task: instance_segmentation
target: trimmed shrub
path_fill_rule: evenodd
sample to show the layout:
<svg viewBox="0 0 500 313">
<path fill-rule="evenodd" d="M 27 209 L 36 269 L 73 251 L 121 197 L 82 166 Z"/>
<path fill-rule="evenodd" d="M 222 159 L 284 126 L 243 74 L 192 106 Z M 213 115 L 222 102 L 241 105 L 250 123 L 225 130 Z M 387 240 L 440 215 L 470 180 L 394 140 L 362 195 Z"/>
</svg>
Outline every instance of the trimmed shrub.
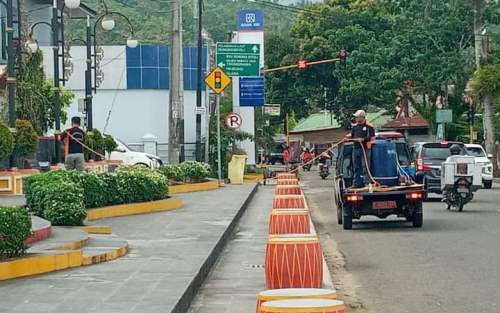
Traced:
<svg viewBox="0 0 500 313">
<path fill-rule="evenodd" d="M 0 207 L 0 260 L 1 260 L 17 256 L 23 254 L 26 248 L 24 241 L 31 235 L 31 218 L 28 212 L 25 208 L 11 207 Z"/>
<path fill-rule="evenodd" d="M 4 123 L 0 122 L 0 161 L 6 158 L 13 152 L 14 146 L 14 139 L 12 134 L 9 128 Z"/>
<path fill-rule="evenodd" d="M 150 201 L 164 199 L 168 191 L 168 181 L 166 177 L 155 171 L 141 167 L 123 167 L 118 170 L 116 174 L 116 180 L 117 192 L 121 203 L 128 203 Z"/>
<path fill-rule="evenodd" d="M 181 165 L 163 165 L 157 170 L 162 174 L 169 180 L 175 182 L 183 182 L 186 180 L 186 176 L 184 170 L 179 166 Z"/>
<path fill-rule="evenodd" d="M 115 140 L 111 135 L 105 135 L 103 139 L 103 149 L 109 154 L 111 154 L 118 146 L 118 145 Z"/>
<path fill-rule="evenodd" d="M 19 157 L 24 157 L 29 155 L 33 153 L 37 150 L 39 139 L 37 134 L 35 130 L 30 122 L 26 120 L 22 120 L 18 119 L 16 122 L 16 131 L 14 134 L 15 143 L 13 152 Z"/>
<path fill-rule="evenodd" d="M 36 215 L 46 219 L 56 226 L 77 226 L 82 225 L 83 221 L 86 217 L 85 204 L 85 189 L 81 185 L 84 179 L 79 177 L 86 174 L 71 171 L 60 170 L 32 176 L 25 178 L 26 199 L 27 207 Z"/>
<path fill-rule="evenodd" d="M 210 167 L 208 164 L 201 162 L 200 162 L 191 161 L 180 164 L 180 166 L 187 180 L 191 182 L 198 182 L 207 178 L 210 174 Z"/>
<path fill-rule="evenodd" d="M 74 226 L 81 225 L 86 216 L 86 209 L 127 203 L 153 201 L 163 199 L 168 195 L 168 181 L 165 176 L 156 171 L 140 167 L 123 167 L 118 170 L 115 175 L 60 170 L 32 176 L 25 179 L 26 197 L 27 206 L 35 215 L 45 218 L 51 221 L 53 225 L 68 226 Z"/>
<path fill-rule="evenodd" d="M 192 161 L 187 161 L 177 165 L 166 165 L 162 166 L 157 170 L 168 179 L 174 182 L 198 182 L 208 178 L 210 174 L 210 167 L 207 163 Z"/>
</svg>

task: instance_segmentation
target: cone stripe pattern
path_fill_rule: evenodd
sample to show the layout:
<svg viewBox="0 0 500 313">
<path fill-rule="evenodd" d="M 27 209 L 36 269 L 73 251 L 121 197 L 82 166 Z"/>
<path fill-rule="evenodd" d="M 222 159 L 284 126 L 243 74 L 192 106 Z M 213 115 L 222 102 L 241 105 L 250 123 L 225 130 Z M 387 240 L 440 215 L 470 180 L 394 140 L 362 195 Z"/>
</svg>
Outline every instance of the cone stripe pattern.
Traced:
<svg viewBox="0 0 500 313">
<path fill-rule="evenodd" d="M 309 215 L 307 211 L 285 210 L 273 210 L 269 220 L 269 235 L 284 234 L 310 234 L 310 222 Z"/>
<path fill-rule="evenodd" d="M 298 179 L 278 179 L 277 181 L 277 185 L 299 185 L 299 183 Z"/>
<path fill-rule="evenodd" d="M 290 173 L 279 173 L 276 175 L 276 179 L 295 179 L 298 177 L 294 174 Z"/>
<path fill-rule="evenodd" d="M 266 281 L 266 288 L 271 289 L 294 288 L 321 288 L 323 275 L 322 253 L 319 241 L 317 239 L 313 240 L 303 241 L 298 238 L 292 241 L 269 240 L 266 249 L 265 271 Z"/>
<path fill-rule="evenodd" d="M 278 185 L 275 190 L 275 195 L 302 195 L 302 191 L 299 185 Z"/>
<path fill-rule="evenodd" d="M 285 196 L 275 196 L 273 200 L 273 209 L 295 209 L 293 208 L 301 209 L 306 207 L 305 204 L 305 200 L 303 196 L 301 195 L 289 195 Z"/>
</svg>

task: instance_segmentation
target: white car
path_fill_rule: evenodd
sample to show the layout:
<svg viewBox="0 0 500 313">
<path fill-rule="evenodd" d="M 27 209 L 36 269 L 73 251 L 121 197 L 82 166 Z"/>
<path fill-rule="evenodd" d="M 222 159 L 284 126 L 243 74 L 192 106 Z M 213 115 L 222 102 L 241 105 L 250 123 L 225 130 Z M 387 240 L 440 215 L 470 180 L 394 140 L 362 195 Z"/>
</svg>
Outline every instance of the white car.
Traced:
<svg viewBox="0 0 500 313">
<path fill-rule="evenodd" d="M 147 167 L 152 168 L 157 168 L 162 165 L 161 159 L 157 156 L 147 153 L 134 151 L 124 143 L 118 139 L 114 138 L 118 146 L 110 155 L 110 160 L 118 160 L 123 162 L 123 165 L 138 165 Z"/>
<path fill-rule="evenodd" d="M 483 184 L 485 189 L 491 189 L 493 181 L 493 167 L 492 163 L 490 159 L 492 155 L 488 155 L 482 146 L 478 144 L 466 144 L 465 146 L 468 154 L 475 157 L 475 163 L 482 165 L 482 176 Z"/>
</svg>

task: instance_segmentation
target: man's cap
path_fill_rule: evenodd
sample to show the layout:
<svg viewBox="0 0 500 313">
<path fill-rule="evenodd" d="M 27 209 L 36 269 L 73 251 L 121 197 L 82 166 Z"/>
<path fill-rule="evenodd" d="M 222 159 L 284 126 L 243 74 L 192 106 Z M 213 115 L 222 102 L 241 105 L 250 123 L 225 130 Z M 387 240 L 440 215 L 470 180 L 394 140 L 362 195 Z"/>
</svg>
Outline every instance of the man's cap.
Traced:
<svg viewBox="0 0 500 313">
<path fill-rule="evenodd" d="M 366 117 L 366 112 L 363 110 L 360 110 L 356 111 L 353 115 L 356 117 Z"/>
</svg>

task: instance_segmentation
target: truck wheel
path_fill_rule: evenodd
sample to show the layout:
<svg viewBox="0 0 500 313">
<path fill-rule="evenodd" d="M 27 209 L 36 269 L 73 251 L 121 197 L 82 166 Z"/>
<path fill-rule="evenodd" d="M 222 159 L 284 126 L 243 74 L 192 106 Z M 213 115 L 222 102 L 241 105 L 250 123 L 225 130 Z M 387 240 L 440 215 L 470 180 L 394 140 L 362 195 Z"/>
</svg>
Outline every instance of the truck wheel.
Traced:
<svg viewBox="0 0 500 313">
<path fill-rule="evenodd" d="M 423 216 L 422 203 L 417 203 L 419 204 L 415 204 L 412 222 L 414 228 L 421 228 L 423 225 Z"/>
<path fill-rule="evenodd" d="M 485 181 L 484 184 L 484 189 L 491 189 L 492 187 L 492 185 L 493 181 Z"/>
<path fill-rule="evenodd" d="M 343 224 L 343 219 L 342 215 L 343 215 L 342 211 L 342 207 L 340 203 L 337 203 L 337 216 L 338 224 L 341 225 Z"/>
<path fill-rule="evenodd" d="M 348 230 L 352 229 L 352 210 L 348 205 L 347 207 L 343 207 L 342 211 L 343 215 L 343 229 Z"/>
</svg>

